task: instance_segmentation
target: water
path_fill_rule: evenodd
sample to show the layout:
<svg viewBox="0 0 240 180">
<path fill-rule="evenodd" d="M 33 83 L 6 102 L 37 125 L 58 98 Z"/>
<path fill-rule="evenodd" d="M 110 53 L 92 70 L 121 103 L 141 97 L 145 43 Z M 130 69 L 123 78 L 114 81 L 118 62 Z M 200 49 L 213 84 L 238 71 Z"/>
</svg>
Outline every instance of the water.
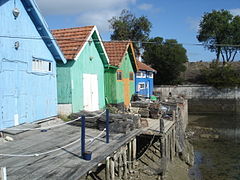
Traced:
<svg viewBox="0 0 240 180">
<path fill-rule="evenodd" d="M 216 138 L 201 138 L 197 136 L 190 141 L 194 145 L 195 161 L 195 165 L 191 168 L 189 173 L 192 180 L 240 180 L 240 115 L 230 115 L 214 114 L 209 115 L 189 115 L 189 128 L 196 128 L 200 129 L 200 134 L 204 134 L 208 133 L 217 134 L 217 136 L 213 136 Z"/>
</svg>

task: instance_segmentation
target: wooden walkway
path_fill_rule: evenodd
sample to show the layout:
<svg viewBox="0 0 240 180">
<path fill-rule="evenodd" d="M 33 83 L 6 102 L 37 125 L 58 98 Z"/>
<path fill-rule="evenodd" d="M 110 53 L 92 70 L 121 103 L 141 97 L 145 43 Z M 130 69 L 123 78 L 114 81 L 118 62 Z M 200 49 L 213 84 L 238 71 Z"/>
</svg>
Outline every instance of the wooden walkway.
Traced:
<svg viewBox="0 0 240 180">
<path fill-rule="evenodd" d="M 93 152 L 91 161 L 85 161 L 80 156 L 81 152 L 80 137 L 81 131 L 79 126 L 66 125 L 49 130 L 47 132 L 35 131 L 27 131 L 19 134 L 13 135 L 14 141 L 2 144 L 0 150 L 0 154 L 37 154 L 55 149 L 66 145 L 79 139 L 78 142 L 68 147 L 49 154 L 31 157 L 6 157 L 0 156 L 0 167 L 6 167 L 8 180 L 22 179 L 26 180 L 53 179 L 65 179 L 72 180 L 78 179 L 94 168 L 98 166 L 99 163 L 104 163 L 107 157 L 112 155 L 121 147 L 125 145 L 139 134 L 158 134 L 160 130 L 159 120 L 149 119 L 149 127 L 141 129 L 137 129 L 132 131 L 127 134 L 110 134 L 110 144 L 105 144 L 105 133 L 99 138 L 90 144 L 89 140 L 99 135 L 102 132 L 95 129 L 86 128 L 86 150 Z M 170 121 L 166 121 L 166 130 L 174 123 Z"/>
<path fill-rule="evenodd" d="M 92 169 L 105 160 L 109 156 L 134 137 L 141 133 L 141 129 L 134 130 L 127 134 L 112 134 L 110 137 L 110 144 L 105 144 L 105 134 L 96 140 L 89 146 L 88 140 L 99 135 L 100 131 L 86 128 L 86 149 L 93 152 L 91 161 L 85 161 L 80 157 L 81 151 L 80 141 L 71 146 L 49 154 L 41 156 L 29 157 L 6 157 L 0 156 L 0 167 L 6 167 L 8 180 L 22 179 L 26 180 L 29 179 L 33 180 L 42 179 L 78 179 Z M 75 141 L 80 138 L 80 127 L 69 125 L 64 125 L 64 126 L 52 129 L 46 132 L 34 131 L 29 131 L 12 136 L 15 140 L 12 142 L 8 142 L 1 145 L 0 154 L 37 154 L 61 147 Z"/>
</svg>

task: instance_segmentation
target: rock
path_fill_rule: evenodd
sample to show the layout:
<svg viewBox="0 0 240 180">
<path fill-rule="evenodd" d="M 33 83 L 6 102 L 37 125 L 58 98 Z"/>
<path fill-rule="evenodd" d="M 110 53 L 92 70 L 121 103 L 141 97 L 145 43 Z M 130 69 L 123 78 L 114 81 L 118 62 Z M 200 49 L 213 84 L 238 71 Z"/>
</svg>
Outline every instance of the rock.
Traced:
<svg viewBox="0 0 240 180">
<path fill-rule="evenodd" d="M 219 137 L 219 135 L 215 134 L 200 134 L 201 139 L 202 138 L 211 139 L 218 139 Z"/>
</svg>

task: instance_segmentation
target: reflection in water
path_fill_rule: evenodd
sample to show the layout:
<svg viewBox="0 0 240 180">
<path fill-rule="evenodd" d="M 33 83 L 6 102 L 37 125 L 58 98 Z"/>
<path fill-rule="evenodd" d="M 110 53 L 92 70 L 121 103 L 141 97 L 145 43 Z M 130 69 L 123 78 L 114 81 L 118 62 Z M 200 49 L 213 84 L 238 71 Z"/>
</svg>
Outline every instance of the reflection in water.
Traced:
<svg viewBox="0 0 240 180">
<path fill-rule="evenodd" d="M 190 169 L 190 177 L 195 180 L 216 180 L 240 180 L 240 115 L 216 115 L 210 114 L 212 115 L 189 115 L 189 127 L 199 127 L 212 129 L 219 134 L 219 139 L 208 139 L 196 138 L 192 139 L 191 143 L 193 144 L 195 153 L 195 163 L 194 167 Z"/>
<path fill-rule="evenodd" d="M 203 114 L 199 115 L 189 115 L 189 126 L 198 126 L 206 128 L 212 128 L 218 132 L 224 139 L 224 137 L 232 139 L 239 140 L 240 138 L 240 114 L 207 114 L 201 115 Z"/>
<path fill-rule="evenodd" d="M 240 141 L 240 128 L 235 128 L 237 129 L 216 129 L 219 134 L 223 137 L 227 138 L 228 139 L 233 139 L 236 143 Z"/>
</svg>

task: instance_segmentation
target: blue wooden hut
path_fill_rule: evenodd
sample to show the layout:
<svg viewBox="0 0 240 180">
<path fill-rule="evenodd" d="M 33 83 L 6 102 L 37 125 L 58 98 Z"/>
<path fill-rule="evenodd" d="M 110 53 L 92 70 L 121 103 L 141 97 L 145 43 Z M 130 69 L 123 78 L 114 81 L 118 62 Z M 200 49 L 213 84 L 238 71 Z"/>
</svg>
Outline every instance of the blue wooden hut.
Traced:
<svg viewBox="0 0 240 180">
<path fill-rule="evenodd" d="M 57 115 L 57 103 L 56 68 L 56 61 L 65 61 L 64 57 L 53 38 L 44 20 L 39 11 L 37 6 L 33 0 L 1 0 L 0 3 L 0 80 L 1 83 L 0 88 L 0 112 L 0 129 L 3 129 L 27 122 L 31 122 Z"/>
<path fill-rule="evenodd" d="M 139 95 L 141 95 L 145 97 L 151 97 L 149 96 L 153 95 L 154 83 L 153 78 L 154 80 L 154 73 L 158 72 L 157 71 L 149 66 L 139 61 L 137 61 L 138 69 L 139 69 L 137 73 L 136 74 L 135 82 L 136 92 Z"/>
</svg>

